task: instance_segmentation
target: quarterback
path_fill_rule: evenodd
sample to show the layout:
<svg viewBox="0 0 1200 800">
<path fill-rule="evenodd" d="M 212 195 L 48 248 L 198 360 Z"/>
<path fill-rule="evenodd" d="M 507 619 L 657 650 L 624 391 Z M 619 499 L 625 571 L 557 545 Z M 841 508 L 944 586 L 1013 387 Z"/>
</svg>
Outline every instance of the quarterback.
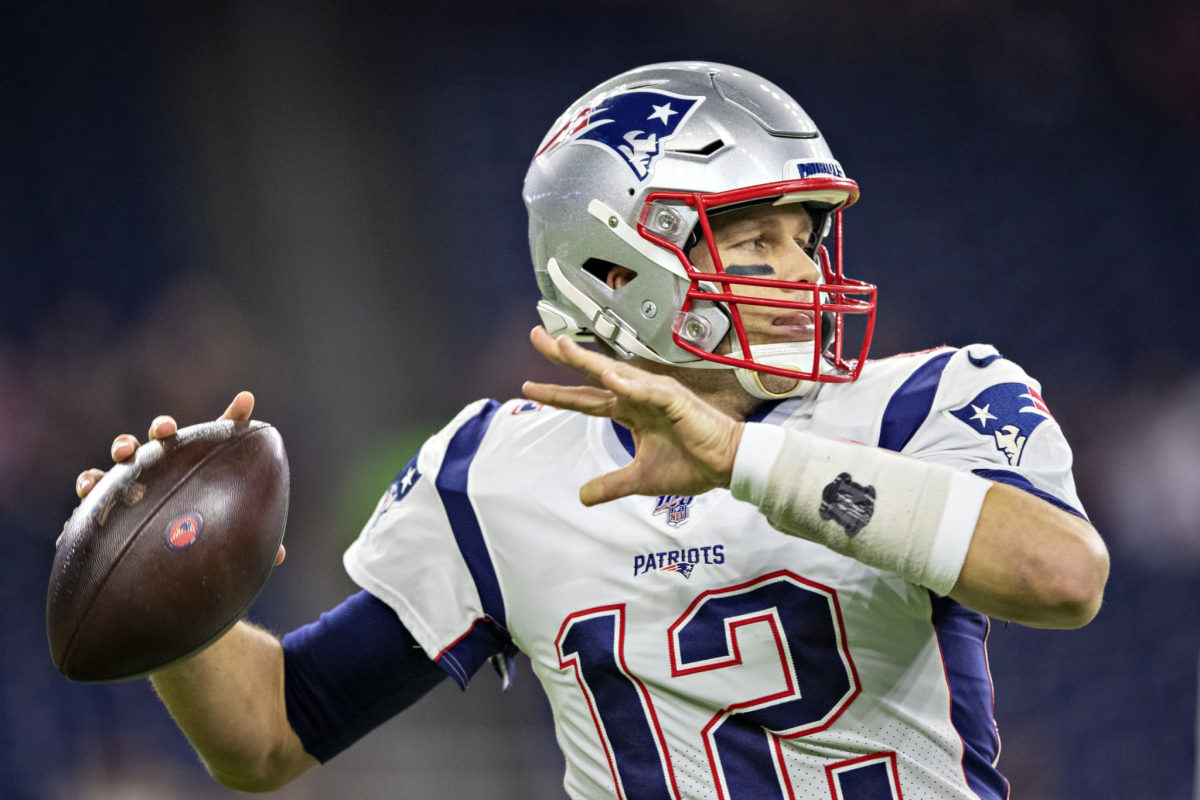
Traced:
<svg viewBox="0 0 1200 800">
<path fill-rule="evenodd" d="M 986 343 L 868 360 L 876 287 L 843 274 L 841 217 L 860 195 L 808 115 L 779 88 L 756 75 L 721 64 L 682 62 L 642 67 L 602 83 L 567 109 L 536 150 L 524 186 L 541 321 L 530 342 L 545 358 L 579 373 L 579 385 L 525 384 L 523 398 L 468 405 L 401 468 L 343 561 L 361 591 L 311 624 L 278 639 L 243 621 L 201 654 L 150 676 L 158 692 L 217 780 L 241 790 L 274 788 L 335 755 L 448 677 L 463 687 L 489 661 L 507 678 L 514 654 L 524 653 L 549 697 L 572 798 L 841 798 L 1006 798 L 986 655 L 989 616 L 1052 629 L 1084 626 L 1099 610 L 1108 571 L 1108 553 L 1075 495 L 1071 451 L 1032 377 Z M 249 419 L 254 397 L 241 392 L 223 418 Z M 112 445 L 115 460 L 129 459 L 139 442 L 123 434 Z M 151 438 L 171 436 L 177 423 L 164 415 L 151 424 Z M 76 484 L 84 496 L 101 473 L 89 469 Z"/>
</svg>

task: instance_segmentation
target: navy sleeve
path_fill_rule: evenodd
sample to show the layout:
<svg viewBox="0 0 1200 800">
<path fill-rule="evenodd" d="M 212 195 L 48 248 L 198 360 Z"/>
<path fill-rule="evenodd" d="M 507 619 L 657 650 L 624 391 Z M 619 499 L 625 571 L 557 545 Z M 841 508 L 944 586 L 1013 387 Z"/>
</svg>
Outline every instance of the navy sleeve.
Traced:
<svg viewBox="0 0 1200 800">
<path fill-rule="evenodd" d="M 446 673 L 425 654 L 391 608 L 366 591 L 360 591 L 315 621 L 282 637 L 285 671 L 285 698 L 288 719 L 307 752 L 322 762 L 326 762 L 373 729 L 415 702 L 446 677 Z"/>
<path fill-rule="evenodd" d="M 1049 493 L 1037 488 L 1024 476 L 1008 470 L 998 469 L 974 469 L 973 473 L 986 479 L 1016 487 L 1042 499 L 1065 511 L 1088 521 L 1087 517 L 1084 513 Z"/>
</svg>

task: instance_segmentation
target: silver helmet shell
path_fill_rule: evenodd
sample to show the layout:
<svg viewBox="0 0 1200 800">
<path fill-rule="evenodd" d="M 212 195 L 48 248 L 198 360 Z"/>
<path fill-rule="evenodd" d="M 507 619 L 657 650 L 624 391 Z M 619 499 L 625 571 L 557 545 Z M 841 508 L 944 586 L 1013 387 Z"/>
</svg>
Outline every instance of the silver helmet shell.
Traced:
<svg viewBox="0 0 1200 800">
<path fill-rule="evenodd" d="M 621 355 L 686 367 L 733 368 L 749 374 L 760 389 L 759 371 L 812 381 L 853 379 L 867 352 L 874 313 L 874 288 L 841 275 L 841 211 L 859 197 L 857 183 L 847 179 L 811 118 L 781 89 L 749 71 L 710 62 L 675 62 L 640 67 L 603 82 L 569 107 L 547 133 L 533 159 L 524 184 L 531 250 L 542 299 L 537 310 L 551 335 L 568 334 L 578 339 L 599 338 Z M 808 254 L 824 268 L 820 285 L 726 277 L 710 235 L 709 215 L 754 202 L 805 203 L 819 233 Z M 822 322 L 821 344 L 751 346 L 741 328 L 737 285 L 750 283 L 800 289 L 813 300 L 798 306 Z M 868 314 L 867 338 L 854 363 L 842 360 L 842 314 Z M 717 272 L 699 273 L 686 255 L 694 245 L 707 240 Z M 619 288 L 611 288 L 605 278 L 612 264 L 628 268 L 637 276 Z M 819 236 L 833 231 L 836 251 L 831 259 Z"/>
</svg>

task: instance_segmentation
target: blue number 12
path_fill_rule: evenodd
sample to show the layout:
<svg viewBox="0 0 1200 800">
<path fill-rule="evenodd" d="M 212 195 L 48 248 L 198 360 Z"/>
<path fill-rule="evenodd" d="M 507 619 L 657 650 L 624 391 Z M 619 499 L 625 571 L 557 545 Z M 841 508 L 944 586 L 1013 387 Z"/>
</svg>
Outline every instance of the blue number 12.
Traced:
<svg viewBox="0 0 1200 800">
<path fill-rule="evenodd" d="M 702 593 L 667 630 L 672 677 L 688 676 L 742 664 L 738 632 L 747 625 L 766 624 L 773 637 L 784 679 L 783 687 L 762 695 L 745 697 L 720 709 L 700 731 L 718 797 L 722 800 L 788 799 L 796 796 L 783 761 L 782 741 L 826 730 L 860 693 L 859 678 L 846 647 L 840 608 L 833 589 L 781 570 L 740 585 Z M 565 619 L 557 640 L 560 669 L 573 668 L 587 701 L 611 770 L 618 796 L 627 800 L 676 800 L 680 797 L 667 748 L 649 691 L 624 663 L 625 607 L 619 604 L 576 612 Z M 837 800 L 899 799 L 894 754 L 884 753 L 832 764 L 825 771 L 831 797 Z"/>
</svg>

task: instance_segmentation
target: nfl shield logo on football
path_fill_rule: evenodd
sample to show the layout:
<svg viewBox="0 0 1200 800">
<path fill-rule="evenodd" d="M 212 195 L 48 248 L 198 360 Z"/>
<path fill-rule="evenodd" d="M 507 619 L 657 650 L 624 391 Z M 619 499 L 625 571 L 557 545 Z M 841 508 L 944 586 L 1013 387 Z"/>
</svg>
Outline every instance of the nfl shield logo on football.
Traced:
<svg viewBox="0 0 1200 800">
<path fill-rule="evenodd" d="M 659 496 L 652 515 L 656 516 L 666 514 L 666 522 L 673 527 L 677 527 L 687 522 L 690 517 L 690 507 L 696 498 L 690 496 L 665 495 L 667 496 Z"/>
</svg>

